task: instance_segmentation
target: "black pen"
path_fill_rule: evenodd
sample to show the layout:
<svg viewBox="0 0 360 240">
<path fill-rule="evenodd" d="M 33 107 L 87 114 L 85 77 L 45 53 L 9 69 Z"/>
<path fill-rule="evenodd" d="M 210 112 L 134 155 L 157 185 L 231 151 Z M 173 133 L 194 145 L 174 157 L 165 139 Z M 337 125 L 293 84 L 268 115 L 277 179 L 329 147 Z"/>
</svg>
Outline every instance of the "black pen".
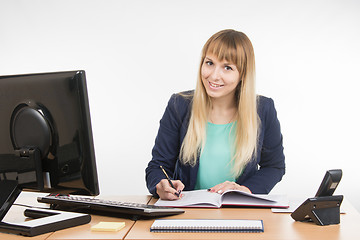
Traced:
<svg viewBox="0 0 360 240">
<path fill-rule="evenodd" d="M 176 190 L 176 189 L 173 184 L 166 172 L 162 166 L 160 166 L 160 167 L 165 175 L 168 181 L 172 188 Z M 179 193 L 177 192 L 174 194 L 178 197 L 179 197 Z"/>
</svg>

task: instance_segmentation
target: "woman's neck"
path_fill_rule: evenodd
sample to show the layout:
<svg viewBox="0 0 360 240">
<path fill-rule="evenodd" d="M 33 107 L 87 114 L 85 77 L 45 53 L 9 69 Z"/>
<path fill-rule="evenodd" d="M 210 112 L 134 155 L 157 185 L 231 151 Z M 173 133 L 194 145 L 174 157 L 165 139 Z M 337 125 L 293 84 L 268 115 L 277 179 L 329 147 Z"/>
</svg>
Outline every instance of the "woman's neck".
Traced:
<svg viewBox="0 0 360 240">
<path fill-rule="evenodd" d="M 218 124 L 227 124 L 233 121 L 234 121 L 236 113 L 237 113 L 237 107 L 234 99 L 233 101 L 232 101 L 220 99 L 212 99 L 211 110 L 210 108 L 209 116 L 209 120 L 211 123 Z"/>
</svg>

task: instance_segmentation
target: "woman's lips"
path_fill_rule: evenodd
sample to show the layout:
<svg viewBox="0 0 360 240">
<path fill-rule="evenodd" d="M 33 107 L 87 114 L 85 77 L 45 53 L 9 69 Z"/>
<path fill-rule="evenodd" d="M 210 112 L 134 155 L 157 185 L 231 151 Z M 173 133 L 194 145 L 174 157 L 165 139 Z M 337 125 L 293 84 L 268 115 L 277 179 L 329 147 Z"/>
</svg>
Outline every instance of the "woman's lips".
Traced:
<svg viewBox="0 0 360 240">
<path fill-rule="evenodd" d="M 214 89 L 218 89 L 223 87 L 225 85 L 219 84 L 217 84 L 209 81 L 209 84 L 210 88 Z"/>
</svg>

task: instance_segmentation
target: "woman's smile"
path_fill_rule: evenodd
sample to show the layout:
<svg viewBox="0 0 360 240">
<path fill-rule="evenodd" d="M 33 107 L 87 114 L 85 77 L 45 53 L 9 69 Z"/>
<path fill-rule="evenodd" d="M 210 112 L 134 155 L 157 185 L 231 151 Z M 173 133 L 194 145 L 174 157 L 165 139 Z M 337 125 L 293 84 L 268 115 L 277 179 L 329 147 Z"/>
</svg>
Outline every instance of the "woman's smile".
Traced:
<svg viewBox="0 0 360 240">
<path fill-rule="evenodd" d="M 209 83 L 209 87 L 212 89 L 218 89 L 224 87 L 224 84 L 218 84 L 208 81 Z"/>
</svg>

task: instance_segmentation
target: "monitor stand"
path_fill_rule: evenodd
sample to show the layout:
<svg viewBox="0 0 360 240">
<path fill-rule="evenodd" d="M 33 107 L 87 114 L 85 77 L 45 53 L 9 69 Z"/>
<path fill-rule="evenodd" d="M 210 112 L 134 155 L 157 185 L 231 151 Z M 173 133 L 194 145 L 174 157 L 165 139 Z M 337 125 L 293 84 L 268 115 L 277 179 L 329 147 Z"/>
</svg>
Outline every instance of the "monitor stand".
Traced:
<svg viewBox="0 0 360 240">
<path fill-rule="evenodd" d="M 33 220 L 26 221 L 18 223 L 4 222 L 0 222 L 0 232 L 3 232 L 28 236 L 34 236 L 67 228 L 89 223 L 92 217 L 88 214 L 68 212 L 46 209 L 31 208 L 25 210 L 24 215 L 27 217 L 33 218 Z M 1 195 L 0 200 L 0 220 L 2 220 L 20 193 L 22 191 L 18 188 L 17 181 L 11 180 L 2 180 L 0 183 L 0 191 Z"/>
</svg>

